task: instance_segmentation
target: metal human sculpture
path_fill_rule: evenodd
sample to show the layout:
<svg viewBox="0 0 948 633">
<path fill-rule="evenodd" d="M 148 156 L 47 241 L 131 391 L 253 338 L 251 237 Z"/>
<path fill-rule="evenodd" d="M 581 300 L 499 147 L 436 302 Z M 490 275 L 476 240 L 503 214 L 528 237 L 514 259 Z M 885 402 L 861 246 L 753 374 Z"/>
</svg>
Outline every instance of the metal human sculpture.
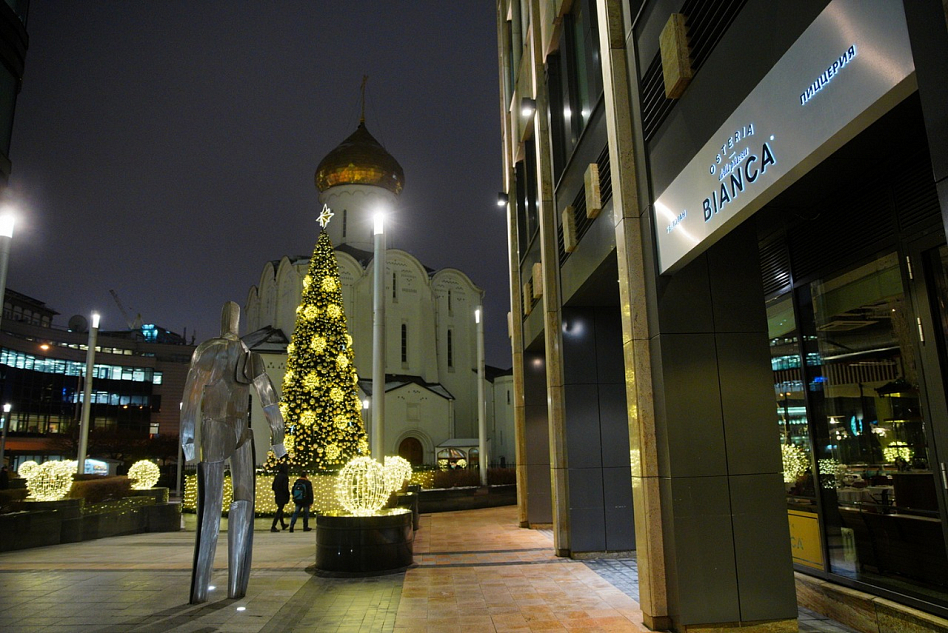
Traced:
<svg viewBox="0 0 948 633">
<path fill-rule="evenodd" d="M 185 386 L 181 417 L 181 441 L 185 457 L 190 464 L 198 458 L 198 518 L 190 597 L 192 605 L 206 601 L 219 532 L 223 498 L 224 464 L 229 458 L 233 488 L 233 501 L 230 507 L 228 527 L 228 598 L 240 598 L 246 594 L 251 562 L 255 489 L 254 454 L 248 411 L 250 385 L 254 387 L 270 427 L 273 450 L 278 458 L 287 454 L 283 444 L 284 424 L 274 387 L 266 373 L 263 361 L 259 355 L 250 351 L 238 337 L 239 305 L 227 301 L 222 310 L 221 336 L 201 343 L 194 352 Z M 198 456 L 194 437 L 200 420 L 200 452 Z"/>
</svg>

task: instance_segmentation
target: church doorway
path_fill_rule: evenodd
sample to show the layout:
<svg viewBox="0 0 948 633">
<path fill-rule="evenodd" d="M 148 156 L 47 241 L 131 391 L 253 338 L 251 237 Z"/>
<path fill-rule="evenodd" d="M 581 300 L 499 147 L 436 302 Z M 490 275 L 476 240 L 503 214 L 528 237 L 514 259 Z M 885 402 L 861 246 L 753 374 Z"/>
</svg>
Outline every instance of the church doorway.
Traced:
<svg viewBox="0 0 948 633">
<path fill-rule="evenodd" d="M 423 464 L 424 456 L 423 448 L 421 443 L 417 438 L 411 437 L 407 437 L 400 443 L 398 451 L 399 456 L 409 461 L 412 466 L 418 466 Z"/>
</svg>

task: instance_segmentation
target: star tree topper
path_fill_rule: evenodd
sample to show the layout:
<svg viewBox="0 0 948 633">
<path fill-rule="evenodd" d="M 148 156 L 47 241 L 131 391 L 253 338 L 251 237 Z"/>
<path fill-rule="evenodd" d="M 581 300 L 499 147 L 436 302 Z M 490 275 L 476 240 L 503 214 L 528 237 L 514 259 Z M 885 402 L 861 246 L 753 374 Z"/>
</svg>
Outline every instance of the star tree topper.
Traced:
<svg viewBox="0 0 948 633">
<path fill-rule="evenodd" d="M 334 215 L 325 203 L 320 214 L 318 217 L 318 221 L 322 229 L 326 227 L 326 226 Z"/>
</svg>

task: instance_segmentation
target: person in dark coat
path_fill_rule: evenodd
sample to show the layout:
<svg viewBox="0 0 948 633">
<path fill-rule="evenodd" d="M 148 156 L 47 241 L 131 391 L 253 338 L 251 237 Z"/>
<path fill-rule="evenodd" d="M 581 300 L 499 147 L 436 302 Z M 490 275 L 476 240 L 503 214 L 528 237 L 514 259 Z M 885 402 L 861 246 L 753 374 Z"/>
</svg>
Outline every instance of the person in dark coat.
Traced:
<svg viewBox="0 0 948 633">
<path fill-rule="evenodd" d="M 0 469 L 0 490 L 5 490 L 9 488 L 9 474 L 7 466 L 3 465 Z"/>
<path fill-rule="evenodd" d="M 271 528 L 271 532 L 278 532 L 277 527 L 278 521 L 284 531 L 288 528 L 284 515 L 284 506 L 289 502 L 290 498 L 288 474 L 288 468 L 286 464 L 280 464 L 278 467 L 278 472 L 273 481 L 272 485 L 272 489 L 274 493 L 274 498 L 277 508 Z"/>
<path fill-rule="evenodd" d="M 294 483 L 292 496 L 296 507 L 291 519 L 290 524 L 289 531 L 294 533 L 294 526 L 301 511 L 303 516 L 303 531 L 311 531 L 308 525 L 309 509 L 314 500 L 314 494 L 312 484 L 308 479 L 306 472 L 302 472 L 300 476 Z"/>
</svg>

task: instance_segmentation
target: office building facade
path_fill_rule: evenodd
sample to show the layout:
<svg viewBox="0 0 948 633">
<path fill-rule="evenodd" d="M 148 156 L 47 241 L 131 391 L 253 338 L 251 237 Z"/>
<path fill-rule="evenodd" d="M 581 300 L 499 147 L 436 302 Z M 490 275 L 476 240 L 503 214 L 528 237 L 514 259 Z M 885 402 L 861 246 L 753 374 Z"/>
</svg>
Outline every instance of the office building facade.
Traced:
<svg viewBox="0 0 948 633">
<path fill-rule="evenodd" d="M 948 27 L 942 2 L 821 0 L 812 2 L 637 0 L 497 1 L 505 187 L 508 203 L 515 392 L 523 524 L 553 523 L 557 549 L 565 556 L 600 555 L 614 550 L 612 536 L 633 525 L 644 620 L 652 628 L 755 627 L 795 630 L 797 602 L 818 608 L 850 603 L 834 616 L 867 630 L 883 618 L 948 617 L 946 435 L 948 428 L 944 371 L 948 370 L 945 217 L 948 206 L 948 127 L 945 122 Z M 627 430 L 628 458 L 621 464 L 611 440 L 620 428 Z M 622 513 L 621 489 L 631 489 L 634 512 Z"/>
</svg>

